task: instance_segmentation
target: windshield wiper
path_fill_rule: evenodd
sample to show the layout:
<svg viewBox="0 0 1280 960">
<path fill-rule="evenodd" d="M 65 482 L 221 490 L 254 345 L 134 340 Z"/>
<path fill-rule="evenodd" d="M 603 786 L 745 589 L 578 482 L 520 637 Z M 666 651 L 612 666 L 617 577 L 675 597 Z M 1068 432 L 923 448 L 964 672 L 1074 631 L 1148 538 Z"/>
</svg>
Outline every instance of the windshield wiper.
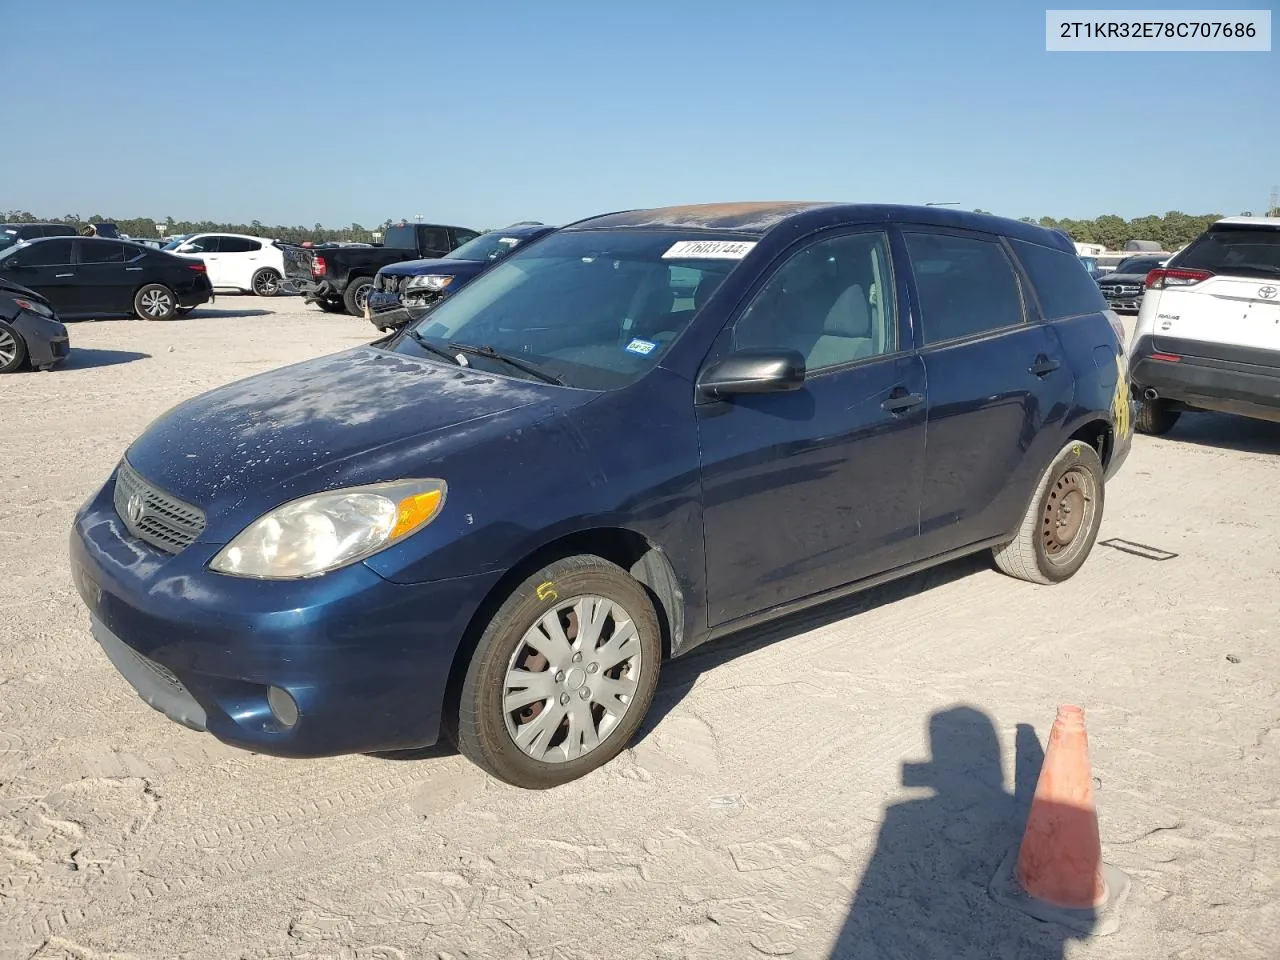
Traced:
<svg viewBox="0 0 1280 960">
<path fill-rule="evenodd" d="M 444 349 L 431 343 L 413 327 L 407 327 L 406 332 L 413 340 L 426 350 L 447 360 L 454 365 L 461 365 L 458 358 Z"/>
<path fill-rule="evenodd" d="M 476 346 L 454 342 L 450 342 L 448 347 L 463 353 L 481 356 L 503 362 L 532 376 L 546 383 L 563 386 L 565 381 L 555 376 L 545 372 L 523 361 L 499 352 L 489 345 Z"/>
</svg>

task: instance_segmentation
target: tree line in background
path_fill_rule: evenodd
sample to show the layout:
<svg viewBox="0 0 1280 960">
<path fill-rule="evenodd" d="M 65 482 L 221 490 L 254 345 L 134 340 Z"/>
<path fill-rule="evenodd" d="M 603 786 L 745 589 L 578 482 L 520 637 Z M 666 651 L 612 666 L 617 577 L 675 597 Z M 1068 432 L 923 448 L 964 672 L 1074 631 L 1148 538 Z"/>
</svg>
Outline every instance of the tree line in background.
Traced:
<svg viewBox="0 0 1280 960">
<path fill-rule="evenodd" d="M 79 227 L 87 223 L 114 222 L 122 233 L 132 237 L 155 237 L 208 232 L 243 233 L 294 242 L 314 241 L 374 242 L 373 231 L 383 232 L 397 221 L 388 219 L 376 227 L 367 228 L 354 221 L 348 228 L 328 228 L 317 222 L 313 227 L 268 225 L 256 220 L 246 224 L 220 223 L 209 221 L 180 221 L 170 217 L 161 222 L 150 218 L 112 219 L 96 214 L 84 220 L 73 213 L 49 220 Z M 1150 215 L 1129 220 L 1111 214 L 1089 220 L 1022 217 L 1024 221 L 1064 230 L 1075 242 L 1104 244 L 1109 250 L 1120 250 L 1128 240 L 1153 240 L 1159 242 L 1164 250 L 1173 251 L 1188 243 L 1223 215 L 1219 214 L 1188 215 L 1179 211 L 1170 211 L 1161 216 Z M 25 211 L 10 210 L 0 215 L 2 222 L 46 222 Z M 1280 216 L 1280 207 L 1264 215 Z"/>
</svg>

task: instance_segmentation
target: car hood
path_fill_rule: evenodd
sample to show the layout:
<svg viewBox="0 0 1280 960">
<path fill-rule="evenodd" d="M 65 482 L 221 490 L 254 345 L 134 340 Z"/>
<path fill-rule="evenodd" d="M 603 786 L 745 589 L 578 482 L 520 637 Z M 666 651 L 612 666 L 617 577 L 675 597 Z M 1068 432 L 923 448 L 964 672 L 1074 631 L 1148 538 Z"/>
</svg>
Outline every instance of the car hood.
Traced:
<svg viewBox="0 0 1280 960">
<path fill-rule="evenodd" d="M 224 386 L 180 404 L 152 423 L 127 451 L 128 460 L 145 479 L 181 499 L 223 516 L 247 498 L 269 506 L 324 489 L 405 477 L 440 455 L 440 444 L 428 442 L 444 434 L 453 443 L 464 442 L 476 426 L 513 410 L 523 424 L 553 411 L 561 399 L 571 402 L 582 392 L 446 366 L 433 361 L 362 347 L 272 371 Z"/>
<path fill-rule="evenodd" d="M 0 293 L 3 293 L 32 300 L 45 306 L 50 306 L 48 300 L 39 293 L 12 281 L 0 275 Z"/>
<path fill-rule="evenodd" d="M 470 276 L 481 272 L 491 261 L 460 260 L 444 258 L 424 259 L 401 262 L 382 268 L 380 272 L 387 274 L 413 276 L 429 274 L 444 274 Z"/>
</svg>

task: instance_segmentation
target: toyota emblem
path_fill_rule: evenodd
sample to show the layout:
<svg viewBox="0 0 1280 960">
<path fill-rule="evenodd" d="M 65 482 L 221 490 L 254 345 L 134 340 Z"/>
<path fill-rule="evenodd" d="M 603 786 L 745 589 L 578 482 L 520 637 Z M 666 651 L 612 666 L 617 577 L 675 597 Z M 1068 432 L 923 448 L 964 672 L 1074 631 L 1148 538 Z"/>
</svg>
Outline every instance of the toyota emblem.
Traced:
<svg viewBox="0 0 1280 960">
<path fill-rule="evenodd" d="M 1262 287 L 1258 291 L 1258 295 L 1264 299 L 1275 299 L 1280 291 L 1274 286 L 1267 285 Z"/>
<path fill-rule="evenodd" d="M 126 510 L 127 518 L 131 523 L 136 524 L 142 519 L 144 511 L 144 501 L 141 493 L 135 492 L 129 496 L 126 505 Z"/>
</svg>

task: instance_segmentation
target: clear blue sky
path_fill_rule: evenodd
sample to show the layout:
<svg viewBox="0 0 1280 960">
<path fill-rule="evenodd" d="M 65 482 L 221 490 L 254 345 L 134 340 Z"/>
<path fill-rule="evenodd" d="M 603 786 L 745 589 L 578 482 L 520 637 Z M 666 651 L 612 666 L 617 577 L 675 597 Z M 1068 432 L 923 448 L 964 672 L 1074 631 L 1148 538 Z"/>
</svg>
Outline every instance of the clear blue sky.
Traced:
<svg viewBox="0 0 1280 960">
<path fill-rule="evenodd" d="M 70 213 L 338 226 L 407 216 L 492 228 L 520 218 L 559 222 L 617 208 L 734 199 L 825 199 L 906 202 L 955 201 L 1009 216 L 1261 212 L 1280 177 L 1280 53 L 1072 54 L 1044 52 L 1044 7 L 1072 8 L 1062 2 L 883 3 L 721 0 L 419 2 L 415 0 L 120 0 L 0 0 L 4 66 L 0 206 L 54 216 Z M 1258 1 L 1184 7 L 1263 7 Z"/>
</svg>

